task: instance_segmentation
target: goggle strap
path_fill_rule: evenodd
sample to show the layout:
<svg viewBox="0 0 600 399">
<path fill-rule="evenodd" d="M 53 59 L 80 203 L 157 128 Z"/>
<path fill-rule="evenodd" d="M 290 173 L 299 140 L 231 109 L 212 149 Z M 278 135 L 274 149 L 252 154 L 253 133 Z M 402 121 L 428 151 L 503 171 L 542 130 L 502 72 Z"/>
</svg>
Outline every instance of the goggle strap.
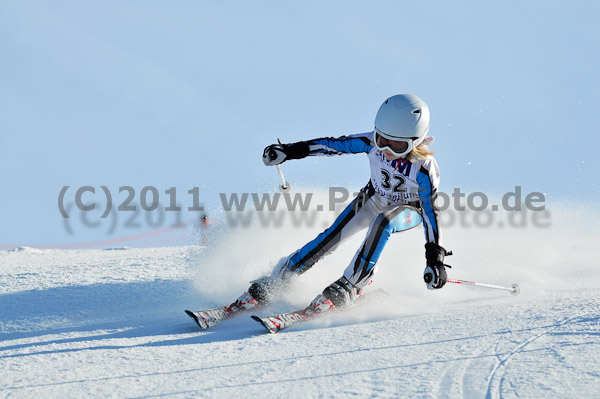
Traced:
<svg viewBox="0 0 600 399">
<path fill-rule="evenodd" d="M 421 144 L 426 145 L 430 145 L 434 143 L 435 139 L 434 137 L 427 136 L 423 141 Z"/>
</svg>

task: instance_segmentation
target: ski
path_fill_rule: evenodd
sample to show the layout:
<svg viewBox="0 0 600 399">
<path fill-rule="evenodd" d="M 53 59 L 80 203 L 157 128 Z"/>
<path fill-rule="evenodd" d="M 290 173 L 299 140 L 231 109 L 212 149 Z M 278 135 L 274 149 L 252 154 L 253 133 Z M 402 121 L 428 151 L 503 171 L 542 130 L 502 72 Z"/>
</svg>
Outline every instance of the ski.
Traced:
<svg viewBox="0 0 600 399">
<path fill-rule="evenodd" d="M 192 318 L 201 329 L 205 330 L 214 326 L 227 319 L 250 310 L 256 307 L 259 303 L 248 293 L 246 292 L 230 305 L 207 310 L 195 311 L 185 310 L 185 313 Z"/>
<path fill-rule="evenodd" d="M 303 309 L 271 316 L 264 317 L 260 317 L 256 315 L 251 316 L 252 319 L 260 323 L 271 333 L 276 333 L 284 329 L 301 322 L 307 321 L 325 314 L 346 310 L 350 307 L 344 307 L 338 310 L 329 299 L 325 298 L 323 295 L 319 295 L 312 301 L 310 305 Z M 363 302 L 367 299 L 371 299 L 376 296 L 386 295 L 385 290 L 379 289 L 361 295 L 352 306 Z"/>
<path fill-rule="evenodd" d="M 308 320 L 322 313 L 316 313 L 311 311 L 310 306 L 304 309 L 292 312 L 266 317 L 261 317 L 254 315 L 251 316 L 252 319 L 260 323 L 271 333 L 276 333 L 296 323 Z"/>
</svg>

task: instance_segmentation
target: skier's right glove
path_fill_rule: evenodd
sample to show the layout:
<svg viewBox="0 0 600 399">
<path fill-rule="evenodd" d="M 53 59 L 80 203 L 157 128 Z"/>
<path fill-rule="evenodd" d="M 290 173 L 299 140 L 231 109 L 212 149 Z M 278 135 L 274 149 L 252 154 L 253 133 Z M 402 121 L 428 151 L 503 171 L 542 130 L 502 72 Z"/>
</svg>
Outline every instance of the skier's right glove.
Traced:
<svg viewBox="0 0 600 399">
<path fill-rule="evenodd" d="M 264 150 L 263 155 L 263 161 L 266 166 L 277 165 L 283 163 L 287 159 L 287 155 L 283 146 L 279 144 L 268 145 Z"/>
<path fill-rule="evenodd" d="M 292 144 L 274 144 L 267 146 L 264 150 L 262 158 L 265 165 L 268 166 L 278 165 L 288 160 L 295 159 L 300 159 L 306 157 L 309 153 L 309 145 L 305 141 Z"/>
<path fill-rule="evenodd" d="M 426 257 L 427 265 L 425 269 L 423 277 L 428 289 L 438 289 L 443 287 L 447 280 L 447 275 L 445 269 L 446 266 L 451 267 L 443 264 L 445 255 L 452 255 L 452 251 L 447 251 L 442 247 L 435 243 L 428 243 L 425 245 L 426 251 Z"/>
</svg>

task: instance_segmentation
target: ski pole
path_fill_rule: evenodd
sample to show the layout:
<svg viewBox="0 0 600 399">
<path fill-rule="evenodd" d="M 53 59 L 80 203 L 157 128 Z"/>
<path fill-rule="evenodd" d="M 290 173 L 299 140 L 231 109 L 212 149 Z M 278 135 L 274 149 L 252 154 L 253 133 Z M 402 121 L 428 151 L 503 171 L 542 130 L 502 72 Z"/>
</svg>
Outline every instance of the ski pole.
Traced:
<svg viewBox="0 0 600 399">
<path fill-rule="evenodd" d="M 279 187 L 280 191 L 284 192 L 289 192 L 291 188 L 291 186 L 285 179 L 282 171 L 280 165 L 276 165 L 282 183 Z"/>
<path fill-rule="evenodd" d="M 285 193 L 290 191 L 291 187 L 290 183 L 285 180 L 282 170 L 280 164 L 276 165 L 282 184 L 279 187 L 280 191 Z M 279 138 L 278 139 L 278 144 L 282 144 Z"/>
<path fill-rule="evenodd" d="M 518 295 L 520 292 L 520 288 L 517 284 L 513 284 L 509 287 L 494 285 L 482 283 L 471 281 L 456 279 L 447 278 L 447 283 L 463 284 L 481 287 L 486 288 L 496 289 L 510 291 L 514 295 Z"/>
</svg>

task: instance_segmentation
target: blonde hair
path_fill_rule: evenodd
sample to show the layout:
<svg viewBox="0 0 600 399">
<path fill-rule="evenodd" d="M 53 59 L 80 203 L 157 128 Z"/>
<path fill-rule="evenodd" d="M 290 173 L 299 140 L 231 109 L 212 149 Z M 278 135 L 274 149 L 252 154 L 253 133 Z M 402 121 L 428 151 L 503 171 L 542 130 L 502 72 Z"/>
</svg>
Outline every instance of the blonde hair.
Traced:
<svg viewBox="0 0 600 399">
<path fill-rule="evenodd" d="M 422 144 L 412 149 L 408 156 L 407 156 L 410 161 L 425 160 L 429 159 L 430 158 L 434 155 L 434 152 L 426 145 Z"/>
</svg>

